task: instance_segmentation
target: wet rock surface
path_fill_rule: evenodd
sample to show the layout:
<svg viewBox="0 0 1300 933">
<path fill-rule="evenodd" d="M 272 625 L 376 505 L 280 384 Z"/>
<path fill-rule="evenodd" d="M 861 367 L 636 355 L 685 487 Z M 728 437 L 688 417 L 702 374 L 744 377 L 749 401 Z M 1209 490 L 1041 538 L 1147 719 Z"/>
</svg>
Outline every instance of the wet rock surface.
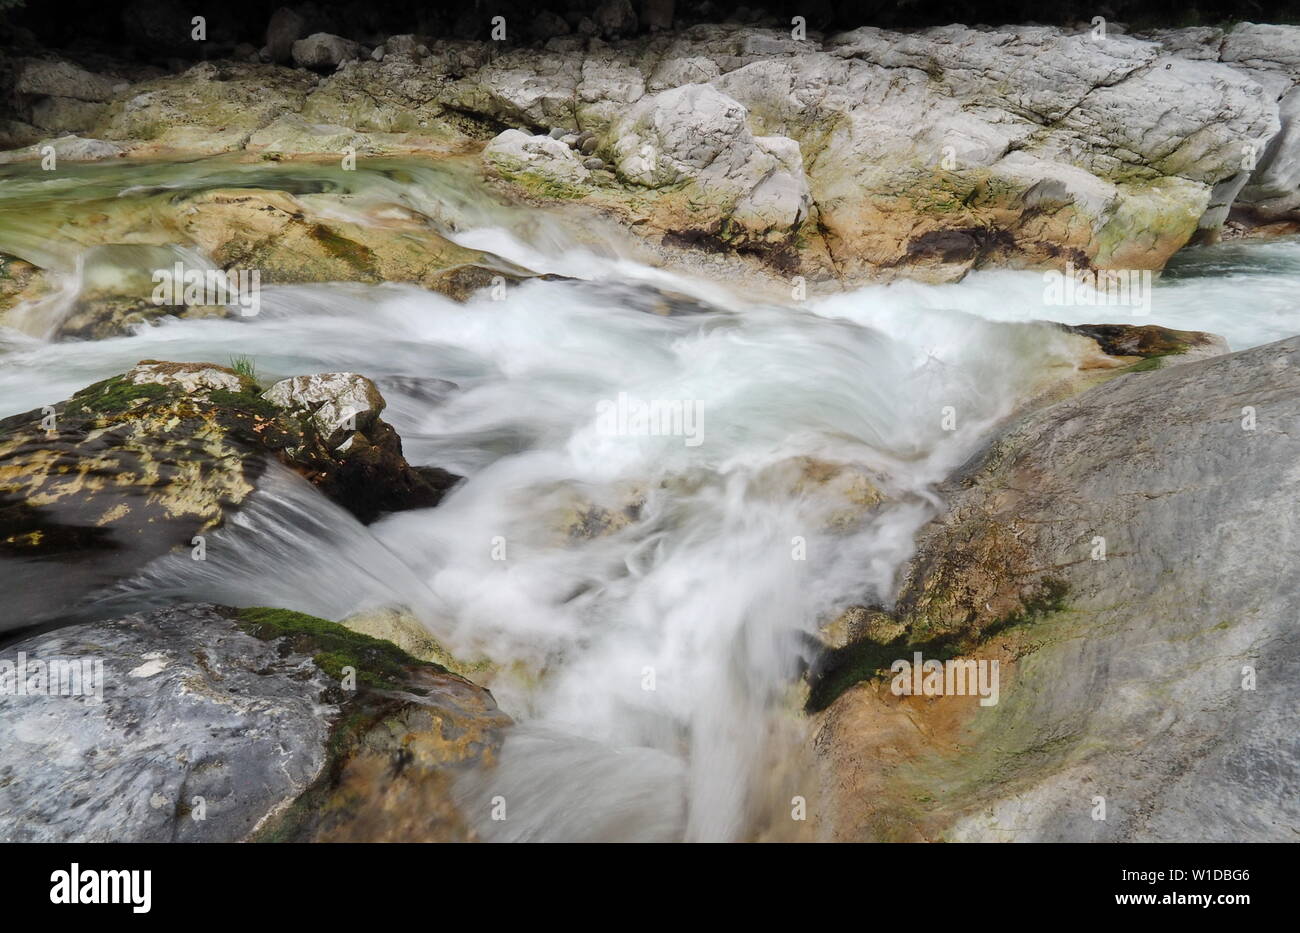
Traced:
<svg viewBox="0 0 1300 933">
<path fill-rule="evenodd" d="M 433 506 L 458 477 L 436 468 L 412 468 L 405 460 L 397 433 L 378 416 L 385 403 L 373 384 L 356 374 L 328 374 L 280 383 L 269 401 L 249 376 L 218 365 L 145 361 L 130 371 L 89 387 L 63 403 L 0 420 L 0 576 L 27 581 L 13 596 L 10 628 L 68 610 L 82 597 L 178 547 L 196 545 L 199 537 L 222 524 L 253 492 L 269 458 L 278 459 L 365 522 L 391 510 Z"/>
<path fill-rule="evenodd" d="M 1300 769 L 1283 720 L 1296 705 L 1296 559 L 1289 504 L 1296 492 L 1297 420 L 1300 416 L 1300 337 L 1157 372 L 1129 374 L 1027 417 L 954 476 L 943 491 L 948 511 L 922 533 L 890 625 L 868 628 L 846 653 L 862 672 L 913 654 L 1001 661 L 1000 701 L 982 708 L 974 696 L 902 698 L 890 694 L 888 675 L 846 692 L 823 715 L 818 743 L 835 803 L 834 832 L 840 838 L 1120 841 L 1281 841 L 1291 838 L 1296 817 L 1294 788 Z M 1097 795 L 1107 798 L 1106 820 L 1091 818 Z"/>
<path fill-rule="evenodd" d="M 282 610 L 240 610 L 194 603 L 39 634 L 0 649 L 0 661 L 74 659 L 100 665 L 99 695 L 52 695 L 32 679 L 30 694 L 1 696 L 0 732 L 7 752 L 0 767 L 0 837 L 7 841 L 133 842 L 282 840 L 455 841 L 473 837 L 452 799 L 449 785 L 458 771 L 490 762 L 509 722 L 486 691 L 436 665 L 415 659 L 390 643 L 357 634 L 330 622 Z"/>
</svg>

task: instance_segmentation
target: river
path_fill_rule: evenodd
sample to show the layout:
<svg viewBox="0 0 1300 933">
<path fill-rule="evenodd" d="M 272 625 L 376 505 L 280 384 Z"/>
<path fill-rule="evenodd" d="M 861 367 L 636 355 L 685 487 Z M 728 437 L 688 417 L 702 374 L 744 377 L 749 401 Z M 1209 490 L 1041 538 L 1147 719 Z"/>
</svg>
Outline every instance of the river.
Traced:
<svg viewBox="0 0 1300 933">
<path fill-rule="evenodd" d="M 288 471 L 271 473 L 245 509 L 215 535 L 206 563 L 175 554 L 98 595 L 85 612 L 102 616 L 180 599 L 288 607 L 334 619 L 371 607 L 404 605 L 457 657 L 486 663 L 497 700 L 518 722 L 493 773 L 464 783 L 465 796 L 510 799 L 513 819 L 479 827 L 488 839 L 722 840 L 767 837 L 775 776 L 797 771 L 803 727 L 797 684 L 811 634 L 850 604 L 888 604 L 916 530 L 940 508 L 932 487 L 978 448 L 993 426 L 1079 361 L 1077 342 L 1043 319 L 1072 323 L 1152 323 L 1221 334 L 1238 350 L 1300 332 L 1300 241 L 1237 243 L 1186 250 L 1154 288 L 1151 313 L 1138 320 L 1128 308 L 1045 307 L 1042 273 L 979 271 L 957 285 L 892 284 L 800 301 L 755 299 L 705 277 L 650 268 L 618 230 L 575 226 L 545 210 L 502 204 L 461 165 L 390 161 L 344 171 L 315 164 L 242 164 L 219 160 L 82 166 L 48 175 L 31 166 L 0 169 L 0 249 L 62 271 L 65 290 L 21 316 L 25 331 L 0 331 L 0 417 L 54 403 L 143 359 L 220 362 L 250 357 L 262 382 L 307 372 L 356 371 L 377 381 L 411 463 L 436 465 L 468 477 L 437 508 L 396 514 L 365 527 Z M 180 195 L 234 185 L 352 194 L 355 210 L 390 200 L 429 215 L 450 238 L 560 279 L 534 279 L 462 304 L 408 285 L 265 285 L 260 314 L 250 319 L 170 320 L 123 338 L 52 342 L 46 336 L 86 277 L 112 275 L 114 262 L 159 263 L 167 247 L 87 254 L 67 220 L 126 199 L 140 216 Z M 604 416 L 640 403 L 681 404 L 683 431 L 656 435 Z M 658 314 L 667 292 L 682 313 Z"/>
</svg>

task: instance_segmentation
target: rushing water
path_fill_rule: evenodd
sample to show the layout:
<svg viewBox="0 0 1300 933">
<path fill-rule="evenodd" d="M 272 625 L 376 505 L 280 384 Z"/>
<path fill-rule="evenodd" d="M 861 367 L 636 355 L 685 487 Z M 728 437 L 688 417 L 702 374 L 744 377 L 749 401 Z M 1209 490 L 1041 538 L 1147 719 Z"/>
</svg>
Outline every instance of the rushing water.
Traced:
<svg viewBox="0 0 1300 933">
<path fill-rule="evenodd" d="M 397 514 L 365 528 L 287 471 L 271 471 L 247 507 L 218 532 L 207 562 L 165 557 L 94 601 L 95 615 L 181 599 L 284 606 L 337 619 L 371 606 L 406 605 L 457 656 L 491 662 L 493 692 L 518 722 L 493 773 L 467 780 L 461 790 L 486 839 L 732 839 L 764 836 L 774 802 L 812 793 L 794 760 L 800 737 L 795 687 L 807 636 L 852 603 L 888 603 L 915 532 L 939 507 L 931 488 L 1021 402 L 1078 364 L 1078 342 L 1040 321 L 1149 323 L 1221 333 L 1236 350 L 1300 332 L 1293 292 L 1300 279 L 1300 242 L 1282 241 L 1187 251 L 1156 287 L 1150 316 L 1137 320 L 1123 309 L 1045 307 L 1043 276 L 1024 272 L 979 272 L 958 285 L 895 284 L 783 305 L 756 303 L 711 282 L 647 267 L 616 230 L 571 228 L 546 212 L 499 204 L 462 167 L 391 163 L 347 174 L 318 166 L 241 166 L 219 160 L 187 164 L 85 167 L 56 178 L 14 169 L 0 185 L 0 249 L 60 269 L 70 295 L 95 268 L 67 221 L 128 197 L 142 218 L 180 193 L 233 185 L 354 194 L 353 216 L 388 201 L 426 212 L 449 236 L 533 269 L 582 281 L 535 280 L 461 304 L 410 286 L 311 285 L 264 288 L 261 314 L 252 320 L 170 320 L 127 337 L 90 342 L 48 342 L 41 328 L 61 312 L 56 299 L 41 308 L 32 333 L 0 332 L 0 416 L 48 404 L 146 358 L 222 362 L 250 355 L 264 381 L 300 373 L 351 370 L 377 381 L 411 462 L 441 466 L 468 477 L 438 508 Z M 626 398 L 682 402 L 699 416 L 695 436 L 641 436 L 605 431 L 601 405 Z M 689 298 L 697 313 L 654 315 L 649 285 Z M 488 800 L 505 797 L 511 818 L 488 821 Z M 868 488 L 879 489 L 885 503 L 869 509 Z"/>
</svg>

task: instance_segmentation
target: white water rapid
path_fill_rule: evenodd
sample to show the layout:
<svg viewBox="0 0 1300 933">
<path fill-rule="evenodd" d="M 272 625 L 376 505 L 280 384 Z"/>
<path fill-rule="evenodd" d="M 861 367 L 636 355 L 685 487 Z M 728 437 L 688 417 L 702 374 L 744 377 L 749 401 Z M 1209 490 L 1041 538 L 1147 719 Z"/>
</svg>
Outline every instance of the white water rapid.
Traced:
<svg viewBox="0 0 1300 933">
<path fill-rule="evenodd" d="M 1122 308 L 1045 308 L 1040 273 L 977 273 L 958 285 L 899 284 L 781 305 L 753 303 L 712 282 L 642 266 L 618 239 L 576 234 L 536 209 L 506 208 L 470 191 L 472 179 L 426 168 L 366 179 L 365 193 L 427 211 L 460 241 L 532 268 L 582 280 L 534 280 L 461 304 L 410 286 L 317 285 L 264 287 L 261 314 L 252 320 L 171 320 L 124 338 L 60 343 L 13 331 L 0 332 L 0 416 L 50 404 L 145 359 L 219 362 L 251 356 L 263 381 L 310 372 L 353 370 L 377 381 L 411 463 L 437 465 L 468 477 L 437 508 L 396 514 L 365 528 L 288 471 L 273 471 L 245 509 L 219 532 L 206 563 L 166 557 L 100 599 L 100 612 L 182 599 L 287 607 L 336 619 L 372 606 L 407 606 L 456 657 L 489 662 L 493 694 L 517 723 L 493 772 L 465 780 L 461 789 L 485 839 L 721 840 L 780 837 L 771 817 L 795 795 L 815 796 L 801 770 L 798 677 L 810 635 L 849 604 L 888 604 L 915 531 L 940 508 L 931 487 L 977 449 L 994 424 L 1078 360 L 1075 339 L 1042 321 L 1157 324 L 1224 334 L 1236 350 L 1300 331 L 1300 245 L 1293 241 L 1192 251 L 1156 288 L 1151 316 L 1135 321 Z M 682 403 L 698 416 L 695 436 L 610 433 L 600 413 L 620 399 Z M 231 184 L 232 167 L 89 172 L 94 194 Z M 690 299 L 690 313 L 655 315 L 650 285 Z M 24 178 L 26 203 L 90 196 L 87 188 L 40 193 L 40 179 Z M 505 798 L 510 820 L 489 819 L 494 797 Z M 280 185 L 301 169 L 258 169 Z M 82 273 L 70 246 L 62 258 L 70 276 Z"/>
</svg>

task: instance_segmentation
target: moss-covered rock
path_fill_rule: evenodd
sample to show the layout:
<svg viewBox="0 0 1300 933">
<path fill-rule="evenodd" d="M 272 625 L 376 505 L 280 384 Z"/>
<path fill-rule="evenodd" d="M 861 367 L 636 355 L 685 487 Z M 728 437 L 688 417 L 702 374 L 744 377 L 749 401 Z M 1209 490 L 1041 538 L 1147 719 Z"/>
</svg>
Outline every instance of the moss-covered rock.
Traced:
<svg viewBox="0 0 1300 933">
<path fill-rule="evenodd" d="M 253 607 L 236 612 L 239 625 L 255 637 L 275 641 L 284 650 L 310 655 L 322 671 L 342 684 L 329 698 L 340 707 L 326 744 L 325 764 L 314 782 L 295 800 L 263 824 L 252 840 L 267 842 L 344 841 L 467 841 L 475 834 L 454 801 L 452 783 L 456 772 L 492 764 L 510 719 L 498 710 L 491 694 L 436 663 L 418 659 L 391 642 L 360 633 L 342 625 L 289 610 Z"/>
<path fill-rule="evenodd" d="M 31 566 L 34 584 L 16 596 L 19 611 L 34 619 L 66 608 L 80 597 L 215 528 L 254 491 L 269 459 L 278 459 L 363 520 L 370 521 L 385 511 L 434 505 L 457 477 L 434 468 L 418 469 L 406 464 L 396 432 L 378 416 L 384 401 L 372 384 L 353 374 L 342 374 L 337 385 L 365 384 L 374 403 L 348 431 L 324 430 L 313 414 L 329 400 L 286 395 L 279 405 L 263 397 L 262 389 L 246 373 L 209 363 L 172 363 L 145 360 L 130 371 L 85 388 L 66 401 L 0 421 L 0 561 L 12 562 L 7 569 Z M 316 385 L 327 393 L 332 381 L 318 376 Z"/>
<path fill-rule="evenodd" d="M 0 731 L 7 753 L 0 785 L 0 840 L 60 842 L 321 841 L 470 841 L 475 833 L 452 794 L 453 779 L 471 769 L 491 765 L 509 722 L 487 691 L 439 666 L 413 658 L 391 643 L 360 635 L 330 621 L 283 609 L 184 604 L 37 633 L 0 650 L 7 664 L 18 657 L 90 657 L 103 665 L 102 696 L 31 695 L 5 712 Z"/>
<path fill-rule="evenodd" d="M 305 204 L 288 193 L 253 189 L 217 189 L 192 197 L 177 209 L 178 222 L 184 233 L 223 268 L 258 270 L 263 284 L 341 281 L 377 283 L 395 281 L 437 286 L 446 269 L 483 261 L 484 253 L 455 245 L 414 217 L 408 223 L 379 227 L 362 225 L 317 215 Z"/>
<path fill-rule="evenodd" d="M 1294 667 L 1295 543 L 1288 527 L 1295 493 L 1300 387 L 1300 338 L 1144 374 L 1120 376 L 1071 399 L 1031 412 L 954 474 L 939 490 L 949 508 L 921 532 L 891 618 L 898 627 L 866 631 L 823 663 L 811 706 L 833 700 L 819 717 L 815 748 L 824 764 L 831 832 L 836 838 L 1060 841 L 1285 840 L 1298 808 L 1289 788 L 1300 767 L 1286 739 L 1298 689 L 1292 677 L 1255 680 L 1256 672 Z M 889 678 L 869 675 L 834 699 L 837 688 L 914 652 L 938 661 L 951 656 L 1000 664 L 998 700 L 987 707 L 971 695 L 894 696 Z M 1124 349 L 1160 353 L 1177 349 L 1183 338 L 1158 331 L 1114 332 L 1104 327 L 1098 336 Z M 1107 820 L 1092 818 L 1097 795 L 1106 798 Z"/>
</svg>

